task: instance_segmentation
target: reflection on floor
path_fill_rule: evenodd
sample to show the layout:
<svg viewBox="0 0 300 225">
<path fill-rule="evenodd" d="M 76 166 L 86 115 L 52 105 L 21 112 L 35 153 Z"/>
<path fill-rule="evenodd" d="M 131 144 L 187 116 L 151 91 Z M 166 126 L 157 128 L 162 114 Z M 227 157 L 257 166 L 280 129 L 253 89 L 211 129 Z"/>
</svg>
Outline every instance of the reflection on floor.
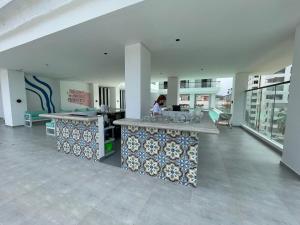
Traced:
<svg viewBox="0 0 300 225">
<path fill-rule="evenodd" d="M 90 162 L 62 152 L 57 152 L 54 138 L 45 135 L 45 126 L 35 126 L 31 129 L 23 127 L 11 128 L 0 125 L 0 224 L 7 225 L 60 225 L 82 225 L 103 224 L 168 225 L 196 225 L 200 224 L 219 225 L 275 225 L 299 225 L 300 217 L 300 182 L 296 177 L 283 167 L 279 166 L 280 156 L 239 128 L 228 129 L 222 127 L 220 135 L 201 135 L 201 141 L 199 153 L 198 186 L 193 188 L 173 184 L 169 182 L 147 176 L 138 175 L 104 163 Z"/>
</svg>

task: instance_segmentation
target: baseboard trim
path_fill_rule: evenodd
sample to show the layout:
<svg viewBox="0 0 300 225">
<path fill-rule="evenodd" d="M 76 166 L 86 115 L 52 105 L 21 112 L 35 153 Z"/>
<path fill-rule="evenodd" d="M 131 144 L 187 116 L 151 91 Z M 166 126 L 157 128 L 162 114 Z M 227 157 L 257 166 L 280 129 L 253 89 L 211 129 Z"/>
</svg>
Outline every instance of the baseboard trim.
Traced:
<svg viewBox="0 0 300 225">
<path fill-rule="evenodd" d="M 271 140 L 267 138 L 253 129 L 243 124 L 240 126 L 246 131 L 252 135 L 256 138 L 263 142 L 269 146 L 277 153 L 281 155 L 282 155 L 283 147 L 284 146 Z"/>
<path fill-rule="evenodd" d="M 293 168 L 281 160 L 280 163 L 280 165 L 286 168 L 291 172 L 297 176 L 299 180 L 300 178 L 300 174 L 296 172 Z"/>
<path fill-rule="evenodd" d="M 12 126 L 4 124 L 6 127 L 12 128 L 23 127 L 25 125 L 16 125 Z"/>
</svg>

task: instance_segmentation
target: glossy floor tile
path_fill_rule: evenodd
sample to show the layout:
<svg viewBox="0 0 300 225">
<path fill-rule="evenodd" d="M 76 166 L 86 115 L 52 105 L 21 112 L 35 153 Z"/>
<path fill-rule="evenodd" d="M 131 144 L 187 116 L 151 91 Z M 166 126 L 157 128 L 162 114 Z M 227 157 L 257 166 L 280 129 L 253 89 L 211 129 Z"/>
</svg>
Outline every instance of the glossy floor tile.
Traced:
<svg viewBox="0 0 300 225">
<path fill-rule="evenodd" d="M 199 154 L 198 187 L 194 188 L 177 185 L 159 179 L 124 171 L 117 167 L 119 163 L 118 153 L 112 158 L 103 163 L 97 162 L 92 162 L 59 152 L 55 149 L 55 139 L 45 135 L 44 126 L 35 126 L 31 129 L 23 127 L 11 128 L 0 125 L 0 225 L 45 225 L 49 224 L 58 225 L 106 225 L 115 224 L 158 225 L 177 224 L 184 225 L 213 224 L 224 225 L 234 224 L 257 225 L 295 225 L 300 223 L 300 180 L 285 168 L 279 165 L 280 157 L 266 146 L 239 128 L 221 128 L 221 135 L 201 135 Z"/>
</svg>

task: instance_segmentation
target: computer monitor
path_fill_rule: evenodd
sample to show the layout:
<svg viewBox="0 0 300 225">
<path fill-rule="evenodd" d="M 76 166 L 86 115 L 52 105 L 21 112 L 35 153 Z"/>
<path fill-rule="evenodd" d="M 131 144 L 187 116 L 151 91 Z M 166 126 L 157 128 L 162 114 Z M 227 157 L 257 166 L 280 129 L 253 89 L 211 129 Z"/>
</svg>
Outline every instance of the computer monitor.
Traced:
<svg viewBox="0 0 300 225">
<path fill-rule="evenodd" d="M 173 111 L 181 111 L 181 109 L 180 105 L 173 105 L 172 108 Z"/>
</svg>

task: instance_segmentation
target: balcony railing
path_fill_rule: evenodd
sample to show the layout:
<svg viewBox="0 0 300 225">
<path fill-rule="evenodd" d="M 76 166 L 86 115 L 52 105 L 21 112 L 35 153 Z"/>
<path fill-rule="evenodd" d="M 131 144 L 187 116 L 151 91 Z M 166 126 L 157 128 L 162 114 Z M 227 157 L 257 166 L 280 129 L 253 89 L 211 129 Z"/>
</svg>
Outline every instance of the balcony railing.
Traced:
<svg viewBox="0 0 300 225">
<path fill-rule="evenodd" d="M 210 88 L 219 87 L 220 81 L 207 81 L 205 82 L 186 82 L 184 83 L 180 82 L 179 84 L 179 88 Z M 159 89 L 167 89 L 167 83 L 161 82 L 159 84 Z"/>
<path fill-rule="evenodd" d="M 270 139 L 283 145 L 284 139 L 285 130 L 286 122 L 286 118 L 288 103 L 289 89 L 290 81 L 285 82 L 249 90 L 246 90 L 246 99 L 245 121 L 247 126 L 248 126 Z M 255 95 L 255 101 L 253 96 Z"/>
</svg>

